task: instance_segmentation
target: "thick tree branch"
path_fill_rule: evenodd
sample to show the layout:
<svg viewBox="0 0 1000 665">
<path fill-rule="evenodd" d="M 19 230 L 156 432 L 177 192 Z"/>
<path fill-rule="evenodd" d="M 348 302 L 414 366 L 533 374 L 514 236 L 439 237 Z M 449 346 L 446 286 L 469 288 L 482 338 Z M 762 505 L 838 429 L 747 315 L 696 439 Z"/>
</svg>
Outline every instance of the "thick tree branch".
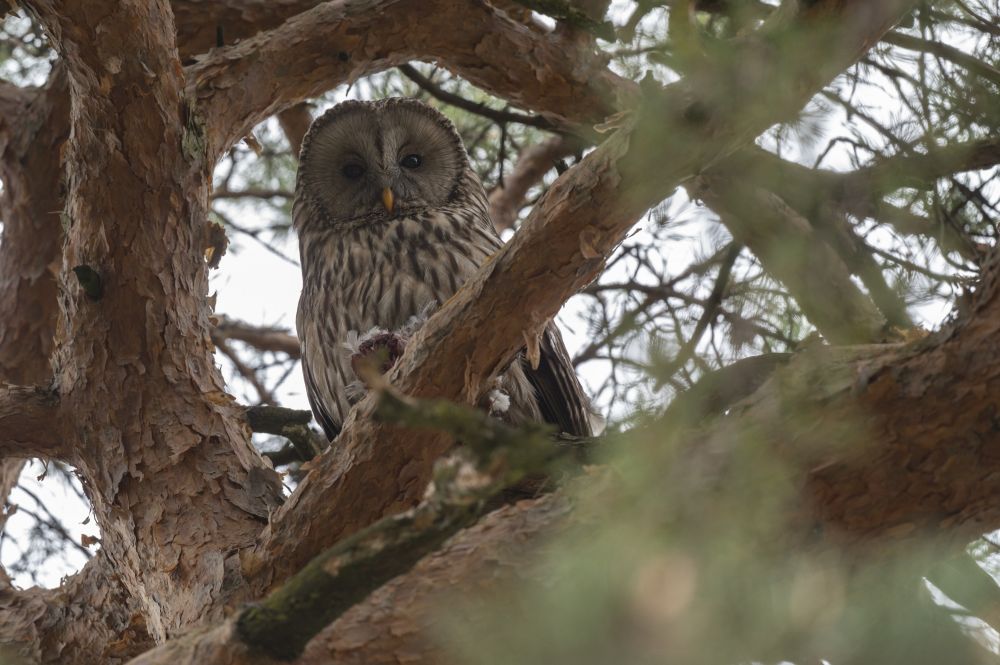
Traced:
<svg viewBox="0 0 1000 665">
<path fill-rule="evenodd" d="M 209 156 L 213 159 L 262 120 L 284 108 L 360 76 L 417 59 L 440 59 L 454 72 L 519 106 L 539 108 L 550 119 L 567 119 L 588 124 L 600 121 L 636 89 L 633 85 L 613 75 L 599 63 L 565 57 L 578 50 L 556 35 L 542 35 L 515 21 L 482 0 L 459 3 L 442 0 L 374 0 L 349 2 L 344 0 L 325 3 L 292 18 L 279 27 L 233 46 L 219 49 L 187 68 L 188 91 L 205 123 Z M 421 20 L 428 15 L 435 16 L 434 26 L 449 25 L 449 30 L 440 30 Z M 302 53 L 314 53 L 317 57 L 302 57 Z M 414 29 L 425 24 L 429 29 Z"/>
<path fill-rule="evenodd" d="M 52 351 L 57 315 L 55 267 L 60 257 L 60 228 L 58 212 L 62 205 L 60 190 L 60 148 L 68 133 L 69 108 L 65 72 L 56 64 L 44 88 L 25 89 L 6 84 L 0 87 L 0 179 L 4 183 L 0 206 L 0 217 L 3 221 L 3 234 L 0 240 L 0 380 L 18 384 L 44 384 L 52 379 L 48 359 Z M 0 506 L 4 503 L 17 481 L 25 459 L 0 459 Z"/>
<path fill-rule="evenodd" d="M 544 471 L 559 455 L 546 427 L 512 428 L 473 407 L 460 406 L 446 400 L 412 400 L 387 389 L 379 390 L 376 417 L 418 428 L 442 428 L 462 439 L 464 456 L 438 461 L 430 491 L 420 505 L 405 513 L 389 516 L 324 551 L 261 602 L 241 610 L 231 631 L 229 624 L 180 642 L 189 650 L 214 652 L 213 662 L 244 662 L 248 649 L 285 662 L 298 658 L 307 644 L 330 623 L 346 614 L 387 582 L 410 570 L 422 559 L 439 548 L 447 539 L 474 523 L 488 508 L 487 499 L 525 475 Z M 138 663 L 167 663 L 178 648 L 170 644 L 143 656 Z M 474 464 L 464 457 L 474 456 Z"/>
<path fill-rule="evenodd" d="M 44 87 L 35 89 L 0 86 L 0 178 L 4 184 L 0 207 L 4 235 L 0 241 L 0 380 L 20 384 L 43 384 L 51 381 L 51 369 L 48 360 L 53 347 L 58 309 L 56 275 L 61 246 L 61 147 L 69 132 L 69 101 L 65 71 L 57 63 Z M 95 644 L 109 644 L 122 636 L 112 630 L 89 630 L 60 625 L 60 613 L 68 610 L 78 617 L 87 614 L 91 599 L 62 598 L 36 590 L 16 591 L 0 567 L 0 642 L 12 644 L 39 660 L 51 660 L 54 651 L 72 657 L 78 647 L 85 653 L 94 653 Z M 17 483 L 27 455 L 72 458 L 71 443 L 63 432 L 53 435 L 63 416 L 52 412 L 42 429 L 27 434 L 42 438 L 26 450 L 21 444 L 0 452 L 0 466 L 0 506 Z M 115 610 L 107 610 L 105 626 L 114 624 Z M 0 437 L 10 436 L 6 424 L 0 424 Z M 136 640 L 136 651 L 144 649 L 144 640 Z M 18 418 L 32 417 L 25 413 L 17 413 Z M 49 392 L 55 410 L 55 397 Z M 41 634 L 47 637 L 42 647 Z"/>
<path fill-rule="evenodd" d="M 432 500 L 411 511 L 383 519 L 318 556 L 278 590 L 261 603 L 242 611 L 237 621 L 237 634 L 240 640 L 257 650 L 281 660 L 289 660 L 299 656 L 307 643 L 321 630 L 391 579 L 413 567 L 420 559 L 437 549 L 445 540 L 473 522 L 479 513 L 480 501 L 461 497 L 456 500 L 443 499 Z"/>
<path fill-rule="evenodd" d="M 27 658 L 27 662 L 61 664 L 72 662 L 121 662 L 147 650 L 152 646 L 138 602 L 130 597 L 103 552 L 98 552 L 79 573 L 67 579 L 59 588 L 18 590 L 0 581 L 0 656 Z"/>
<path fill-rule="evenodd" d="M 212 0 L 208 2 L 201 0 L 171 0 L 171 6 L 177 27 L 177 41 L 182 57 L 190 57 L 223 45 L 231 45 L 238 41 L 251 37 L 259 32 L 276 27 L 292 16 L 318 5 L 322 0 Z"/>
<path fill-rule="evenodd" d="M 316 634 L 391 579 L 409 570 L 421 559 L 440 547 L 445 540 L 475 522 L 488 506 L 486 500 L 526 474 L 543 472 L 553 456 L 548 451 L 555 448 L 545 427 L 512 428 L 474 408 L 461 406 L 446 400 L 412 400 L 387 389 L 379 392 L 377 418 L 415 428 L 444 429 L 463 442 L 463 452 L 476 456 L 475 467 L 459 457 L 437 463 L 431 491 L 418 507 L 401 514 L 389 516 L 344 540 L 318 556 L 260 604 L 242 610 L 236 624 L 239 639 L 270 656 L 286 661 L 297 657 Z"/>
<path fill-rule="evenodd" d="M 297 662 L 303 664 L 350 663 L 360 665 L 373 663 L 416 662 L 442 662 L 443 649 L 427 636 L 436 624 L 437 613 L 453 589 L 474 586 L 485 591 L 502 589 L 516 579 L 530 579 L 533 571 L 528 564 L 535 548 L 532 544 L 543 534 L 551 535 L 563 524 L 570 513 L 570 504 L 560 495 L 549 495 L 540 499 L 521 502 L 489 514 L 477 524 L 458 533 L 433 554 L 421 560 L 410 572 L 396 578 L 350 609 L 309 643 L 305 653 Z M 177 640 L 173 640 L 131 661 L 130 665 L 201 665 L 213 663 L 232 665 L 260 665 L 270 661 L 256 650 L 236 639 L 235 617 L 215 628 L 196 632 Z M 414 630 L 396 630 L 397 626 L 409 626 Z"/>
<path fill-rule="evenodd" d="M 475 588 L 486 596 L 499 593 L 517 583 L 544 584 L 536 567 L 531 565 L 541 543 L 557 534 L 569 521 L 572 505 L 561 492 L 535 500 L 522 501 L 487 515 L 474 526 L 459 533 L 434 554 L 424 559 L 410 572 L 384 586 L 332 624 L 310 643 L 300 661 L 303 665 L 393 663 L 409 659 L 422 663 L 450 662 L 448 651 L 434 637 L 441 610 L 448 607 L 454 590 Z M 397 630 L 399 626 L 411 626 L 414 630 Z"/>
<path fill-rule="evenodd" d="M 3 235 L 0 243 L 0 379 L 22 384 L 47 382 L 51 374 L 48 358 L 52 351 L 58 310 L 56 274 L 61 248 L 60 211 L 62 207 L 60 153 L 69 129 L 69 103 L 64 69 L 56 65 L 45 87 L 33 90 L 17 89 L 0 97 L 0 176 L 4 184 L 0 207 L 3 223 Z"/>
</svg>

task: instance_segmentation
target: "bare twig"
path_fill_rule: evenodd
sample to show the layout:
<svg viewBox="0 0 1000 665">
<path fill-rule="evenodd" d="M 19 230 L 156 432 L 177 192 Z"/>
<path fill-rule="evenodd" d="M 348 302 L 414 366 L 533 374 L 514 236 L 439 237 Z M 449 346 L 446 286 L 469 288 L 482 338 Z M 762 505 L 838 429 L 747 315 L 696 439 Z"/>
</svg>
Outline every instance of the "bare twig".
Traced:
<svg viewBox="0 0 1000 665">
<path fill-rule="evenodd" d="M 721 262 L 716 280 L 693 332 L 671 361 L 659 373 L 663 376 L 672 376 L 678 368 L 686 364 L 694 353 L 702 337 L 718 314 L 718 309 L 722 302 L 728 285 L 732 269 L 739 255 L 744 250 L 743 245 L 732 242 Z"/>
<path fill-rule="evenodd" d="M 976 75 L 994 83 L 1000 86 L 1000 70 L 984 61 L 962 50 L 941 42 L 903 33 L 898 31 L 891 31 L 883 37 L 883 41 L 909 50 L 929 53 L 948 60 Z"/>
<path fill-rule="evenodd" d="M 409 64 L 403 64 L 398 67 L 399 71 L 436 99 L 445 103 L 469 112 L 489 119 L 501 125 L 512 122 L 543 129 L 553 130 L 552 124 L 545 117 L 494 109 L 482 102 L 474 102 L 454 93 L 449 92 L 419 72 L 416 68 Z"/>
</svg>

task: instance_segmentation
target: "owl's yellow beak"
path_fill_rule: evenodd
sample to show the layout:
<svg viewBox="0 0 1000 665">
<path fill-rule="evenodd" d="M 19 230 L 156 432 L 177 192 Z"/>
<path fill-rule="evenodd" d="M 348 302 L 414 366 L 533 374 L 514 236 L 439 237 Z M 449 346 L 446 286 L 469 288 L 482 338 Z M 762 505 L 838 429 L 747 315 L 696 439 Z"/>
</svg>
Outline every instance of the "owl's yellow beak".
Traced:
<svg viewBox="0 0 1000 665">
<path fill-rule="evenodd" d="M 389 187 L 385 187 L 382 192 L 382 201 L 386 209 L 389 213 L 393 213 L 394 203 L 394 196 L 392 191 Z"/>
</svg>

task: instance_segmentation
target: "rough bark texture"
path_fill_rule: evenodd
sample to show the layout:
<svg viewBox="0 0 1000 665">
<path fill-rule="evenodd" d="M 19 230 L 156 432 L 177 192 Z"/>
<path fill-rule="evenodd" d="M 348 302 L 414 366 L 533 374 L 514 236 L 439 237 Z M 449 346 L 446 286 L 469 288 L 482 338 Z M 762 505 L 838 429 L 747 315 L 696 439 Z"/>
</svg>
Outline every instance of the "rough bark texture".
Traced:
<svg viewBox="0 0 1000 665">
<path fill-rule="evenodd" d="M 202 136 L 183 95 L 183 78 L 174 43 L 172 18 L 165 2 L 124 7 L 90 2 L 66 6 L 34 4 L 67 67 L 73 99 L 72 132 L 65 155 L 68 177 L 66 213 L 68 228 L 60 287 L 62 316 L 54 364 L 61 409 L 74 417 L 72 462 L 81 472 L 102 531 L 102 549 L 131 596 L 141 601 L 149 633 L 157 640 L 222 614 L 221 598 L 239 598 L 240 577 L 236 551 L 253 539 L 278 497 L 273 475 L 248 442 L 248 433 L 214 365 L 209 337 L 206 271 L 202 257 L 207 175 Z M 85 295 L 70 267 L 88 265 L 104 285 L 98 302 Z"/>
<path fill-rule="evenodd" d="M 808 489 L 819 520 L 836 526 L 834 537 L 855 541 L 904 540 L 927 532 L 958 545 L 994 528 L 1000 521 L 995 498 L 999 491 L 993 418 L 1000 405 L 997 398 L 998 364 L 993 361 L 1000 318 L 1000 256 L 994 254 L 966 319 L 921 343 L 891 349 L 877 357 L 855 360 L 845 381 L 826 393 L 833 401 L 825 402 L 822 422 L 832 422 L 850 409 L 864 414 L 865 431 L 879 444 L 874 447 L 862 443 L 839 454 L 826 455 L 826 464 L 812 472 Z"/>
<path fill-rule="evenodd" d="M 68 134 L 69 99 L 66 93 L 66 77 L 61 67 L 57 67 L 44 88 L 37 90 L 7 89 L 0 102 L 0 177 L 4 184 L 0 205 L 0 215 L 4 221 L 2 243 L 3 258 L 0 262 L 0 378 L 13 383 L 42 383 L 51 376 L 48 359 L 52 350 L 57 316 L 56 281 L 60 257 L 61 168 L 59 154 Z"/>
<path fill-rule="evenodd" d="M 63 447 L 66 430 L 63 426 L 58 407 L 58 399 L 52 391 L 40 388 L 27 388 L 16 386 L 5 386 L 0 383 L 0 447 L 0 457 L 38 457 L 49 458 L 70 452 Z"/>
<path fill-rule="evenodd" d="M 314 7 L 321 0 L 214 0 L 207 2 L 196 0 L 172 0 L 171 5 L 177 27 L 177 40 L 182 58 L 202 54 L 216 47 L 232 44 L 253 36 L 259 32 L 275 28 L 290 17 Z"/>
<path fill-rule="evenodd" d="M 43 89 L 24 90 L 5 85 L 0 91 L 0 178 L 4 185 L 0 203 L 0 217 L 3 221 L 0 255 L 0 380 L 18 384 L 42 384 L 50 381 L 49 356 L 52 350 L 58 309 L 56 297 L 56 276 L 60 255 L 60 228 L 58 212 L 62 206 L 60 191 L 60 148 L 68 134 L 68 99 L 64 72 L 57 66 Z M 11 450 L 9 457 L 0 460 L 0 472 L 6 481 L 0 493 L 0 503 L 6 500 L 16 483 L 28 451 Z M 40 442 L 43 449 L 57 446 L 59 441 Z"/>
<path fill-rule="evenodd" d="M 48 590 L 41 589 L 15 590 L 8 585 L 0 586 L 0 657 L 6 655 L 3 650 L 11 651 L 38 663 L 96 663 L 112 665 L 125 662 L 132 657 L 149 649 L 153 645 L 146 624 L 145 608 L 123 587 L 115 573 L 115 563 L 108 560 L 102 550 L 80 572 L 66 580 L 58 589 Z"/>
</svg>

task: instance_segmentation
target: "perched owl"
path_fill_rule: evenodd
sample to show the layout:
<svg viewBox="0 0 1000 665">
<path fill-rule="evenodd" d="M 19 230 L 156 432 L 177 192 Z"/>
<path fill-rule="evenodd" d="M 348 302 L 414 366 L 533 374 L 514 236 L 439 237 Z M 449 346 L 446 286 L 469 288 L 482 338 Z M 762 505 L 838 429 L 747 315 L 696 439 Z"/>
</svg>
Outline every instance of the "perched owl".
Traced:
<svg viewBox="0 0 1000 665">
<path fill-rule="evenodd" d="M 393 356 L 401 352 L 395 332 L 411 327 L 432 309 L 447 300 L 501 245 L 489 216 L 486 193 L 472 169 L 456 128 L 441 113 L 413 99 L 394 98 L 371 102 L 346 101 L 315 120 L 302 144 L 292 218 L 299 237 L 303 282 L 297 317 L 305 381 L 312 410 L 331 441 L 338 433 L 358 392 L 352 358 L 361 343 L 384 342 Z M 564 433 L 590 435 L 589 407 L 557 328 L 550 323 L 541 341 L 541 359 L 535 370 L 523 358 L 516 361 L 500 379 L 504 400 L 510 400 L 504 416 L 511 421 L 543 420 L 557 425 Z"/>
</svg>

